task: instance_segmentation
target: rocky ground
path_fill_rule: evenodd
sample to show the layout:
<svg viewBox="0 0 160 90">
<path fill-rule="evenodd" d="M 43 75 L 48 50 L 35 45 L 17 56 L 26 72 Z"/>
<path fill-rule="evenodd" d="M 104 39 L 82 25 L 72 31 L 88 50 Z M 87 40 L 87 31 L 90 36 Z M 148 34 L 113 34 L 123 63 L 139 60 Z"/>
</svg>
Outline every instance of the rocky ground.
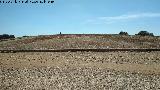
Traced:
<svg viewBox="0 0 160 90">
<path fill-rule="evenodd" d="M 62 89 L 69 90 L 113 90 L 159 90 L 160 88 L 160 55 L 159 57 L 160 51 L 156 52 L 68 52 L 40 53 L 0 53 L 0 90 L 64 90 Z"/>
<path fill-rule="evenodd" d="M 83 35 L 59 35 L 43 36 L 31 37 L 27 37 L 19 39 L 3 41 L 0 42 L 0 49 L 25 49 L 29 50 L 36 49 L 59 49 L 76 48 L 92 48 L 97 49 L 102 48 L 100 49 L 107 48 L 160 48 L 160 37 L 142 36 L 130 36 L 112 35 L 85 35 L 81 34 Z"/>
</svg>

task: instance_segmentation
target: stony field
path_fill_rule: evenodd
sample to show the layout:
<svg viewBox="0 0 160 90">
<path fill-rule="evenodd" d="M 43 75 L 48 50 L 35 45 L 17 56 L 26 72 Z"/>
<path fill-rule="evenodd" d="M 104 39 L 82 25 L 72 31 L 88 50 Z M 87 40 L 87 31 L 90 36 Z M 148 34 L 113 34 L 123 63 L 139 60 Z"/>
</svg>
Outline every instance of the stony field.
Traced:
<svg viewBox="0 0 160 90">
<path fill-rule="evenodd" d="M 160 48 L 160 37 L 153 37 L 147 36 L 143 37 L 139 36 L 130 36 L 112 35 L 85 35 L 81 34 L 83 35 L 56 35 L 46 36 L 28 37 L 19 39 L 17 38 L 14 40 L 12 40 L 0 41 L 0 49 L 25 49 L 29 50 L 36 49 L 57 49 L 77 48 L 92 48 L 97 49 L 102 48 L 100 49 L 107 48 Z"/>
<path fill-rule="evenodd" d="M 44 52 L 38 53 L 0 53 L 0 90 L 160 90 L 160 52 L 158 51 L 156 52 L 65 52 L 43 53 Z"/>
</svg>

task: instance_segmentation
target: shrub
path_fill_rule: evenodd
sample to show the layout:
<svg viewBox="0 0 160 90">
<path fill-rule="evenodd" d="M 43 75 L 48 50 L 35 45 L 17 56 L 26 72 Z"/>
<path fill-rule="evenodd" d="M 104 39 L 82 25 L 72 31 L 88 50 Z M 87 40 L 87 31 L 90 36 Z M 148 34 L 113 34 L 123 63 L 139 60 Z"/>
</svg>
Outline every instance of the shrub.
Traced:
<svg viewBox="0 0 160 90">
<path fill-rule="evenodd" d="M 26 38 L 30 36 L 23 36 L 21 37 L 26 37 Z"/>
<path fill-rule="evenodd" d="M 121 31 L 119 34 L 120 35 L 128 35 L 128 33 L 126 32 Z"/>
<path fill-rule="evenodd" d="M 15 36 L 14 35 L 2 34 L 4 35 L 0 35 L 0 39 L 6 39 L 15 38 Z"/>
<path fill-rule="evenodd" d="M 14 35 L 10 35 L 10 38 L 15 38 L 15 36 Z"/>
<path fill-rule="evenodd" d="M 154 36 L 154 34 L 152 33 L 147 32 L 149 31 L 141 31 L 136 35 L 145 36 Z"/>
</svg>

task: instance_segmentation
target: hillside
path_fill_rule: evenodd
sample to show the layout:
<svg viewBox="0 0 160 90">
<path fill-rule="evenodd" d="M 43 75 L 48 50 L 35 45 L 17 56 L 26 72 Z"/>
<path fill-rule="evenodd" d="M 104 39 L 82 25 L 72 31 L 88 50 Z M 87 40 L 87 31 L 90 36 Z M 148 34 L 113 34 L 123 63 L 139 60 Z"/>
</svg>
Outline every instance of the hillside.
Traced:
<svg viewBox="0 0 160 90">
<path fill-rule="evenodd" d="M 0 44 L 0 49 L 21 49 L 19 50 L 25 49 L 29 50 L 34 49 L 39 49 L 43 50 L 50 49 L 59 49 L 76 48 L 80 49 L 82 48 L 86 48 L 97 49 L 102 48 L 100 49 L 113 48 L 160 48 L 160 37 L 144 36 L 130 36 L 116 35 L 98 34 L 64 34 L 60 35 L 48 35 L 31 37 L 27 37 L 17 38 L 14 40 L 1 41 Z"/>
</svg>

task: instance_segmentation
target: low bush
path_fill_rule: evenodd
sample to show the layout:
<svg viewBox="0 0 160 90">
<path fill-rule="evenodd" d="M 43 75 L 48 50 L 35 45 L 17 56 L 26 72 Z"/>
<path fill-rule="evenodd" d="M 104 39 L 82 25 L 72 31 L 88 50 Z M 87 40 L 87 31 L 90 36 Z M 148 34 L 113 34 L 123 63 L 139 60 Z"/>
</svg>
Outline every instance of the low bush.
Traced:
<svg viewBox="0 0 160 90">
<path fill-rule="evenodd" d="M 154 36 L 154 34 L 152 33 L 147 32 L 149 31 L 141 31 L 137 34 L 135 35 L 146 36 Z"/>
</svg>

